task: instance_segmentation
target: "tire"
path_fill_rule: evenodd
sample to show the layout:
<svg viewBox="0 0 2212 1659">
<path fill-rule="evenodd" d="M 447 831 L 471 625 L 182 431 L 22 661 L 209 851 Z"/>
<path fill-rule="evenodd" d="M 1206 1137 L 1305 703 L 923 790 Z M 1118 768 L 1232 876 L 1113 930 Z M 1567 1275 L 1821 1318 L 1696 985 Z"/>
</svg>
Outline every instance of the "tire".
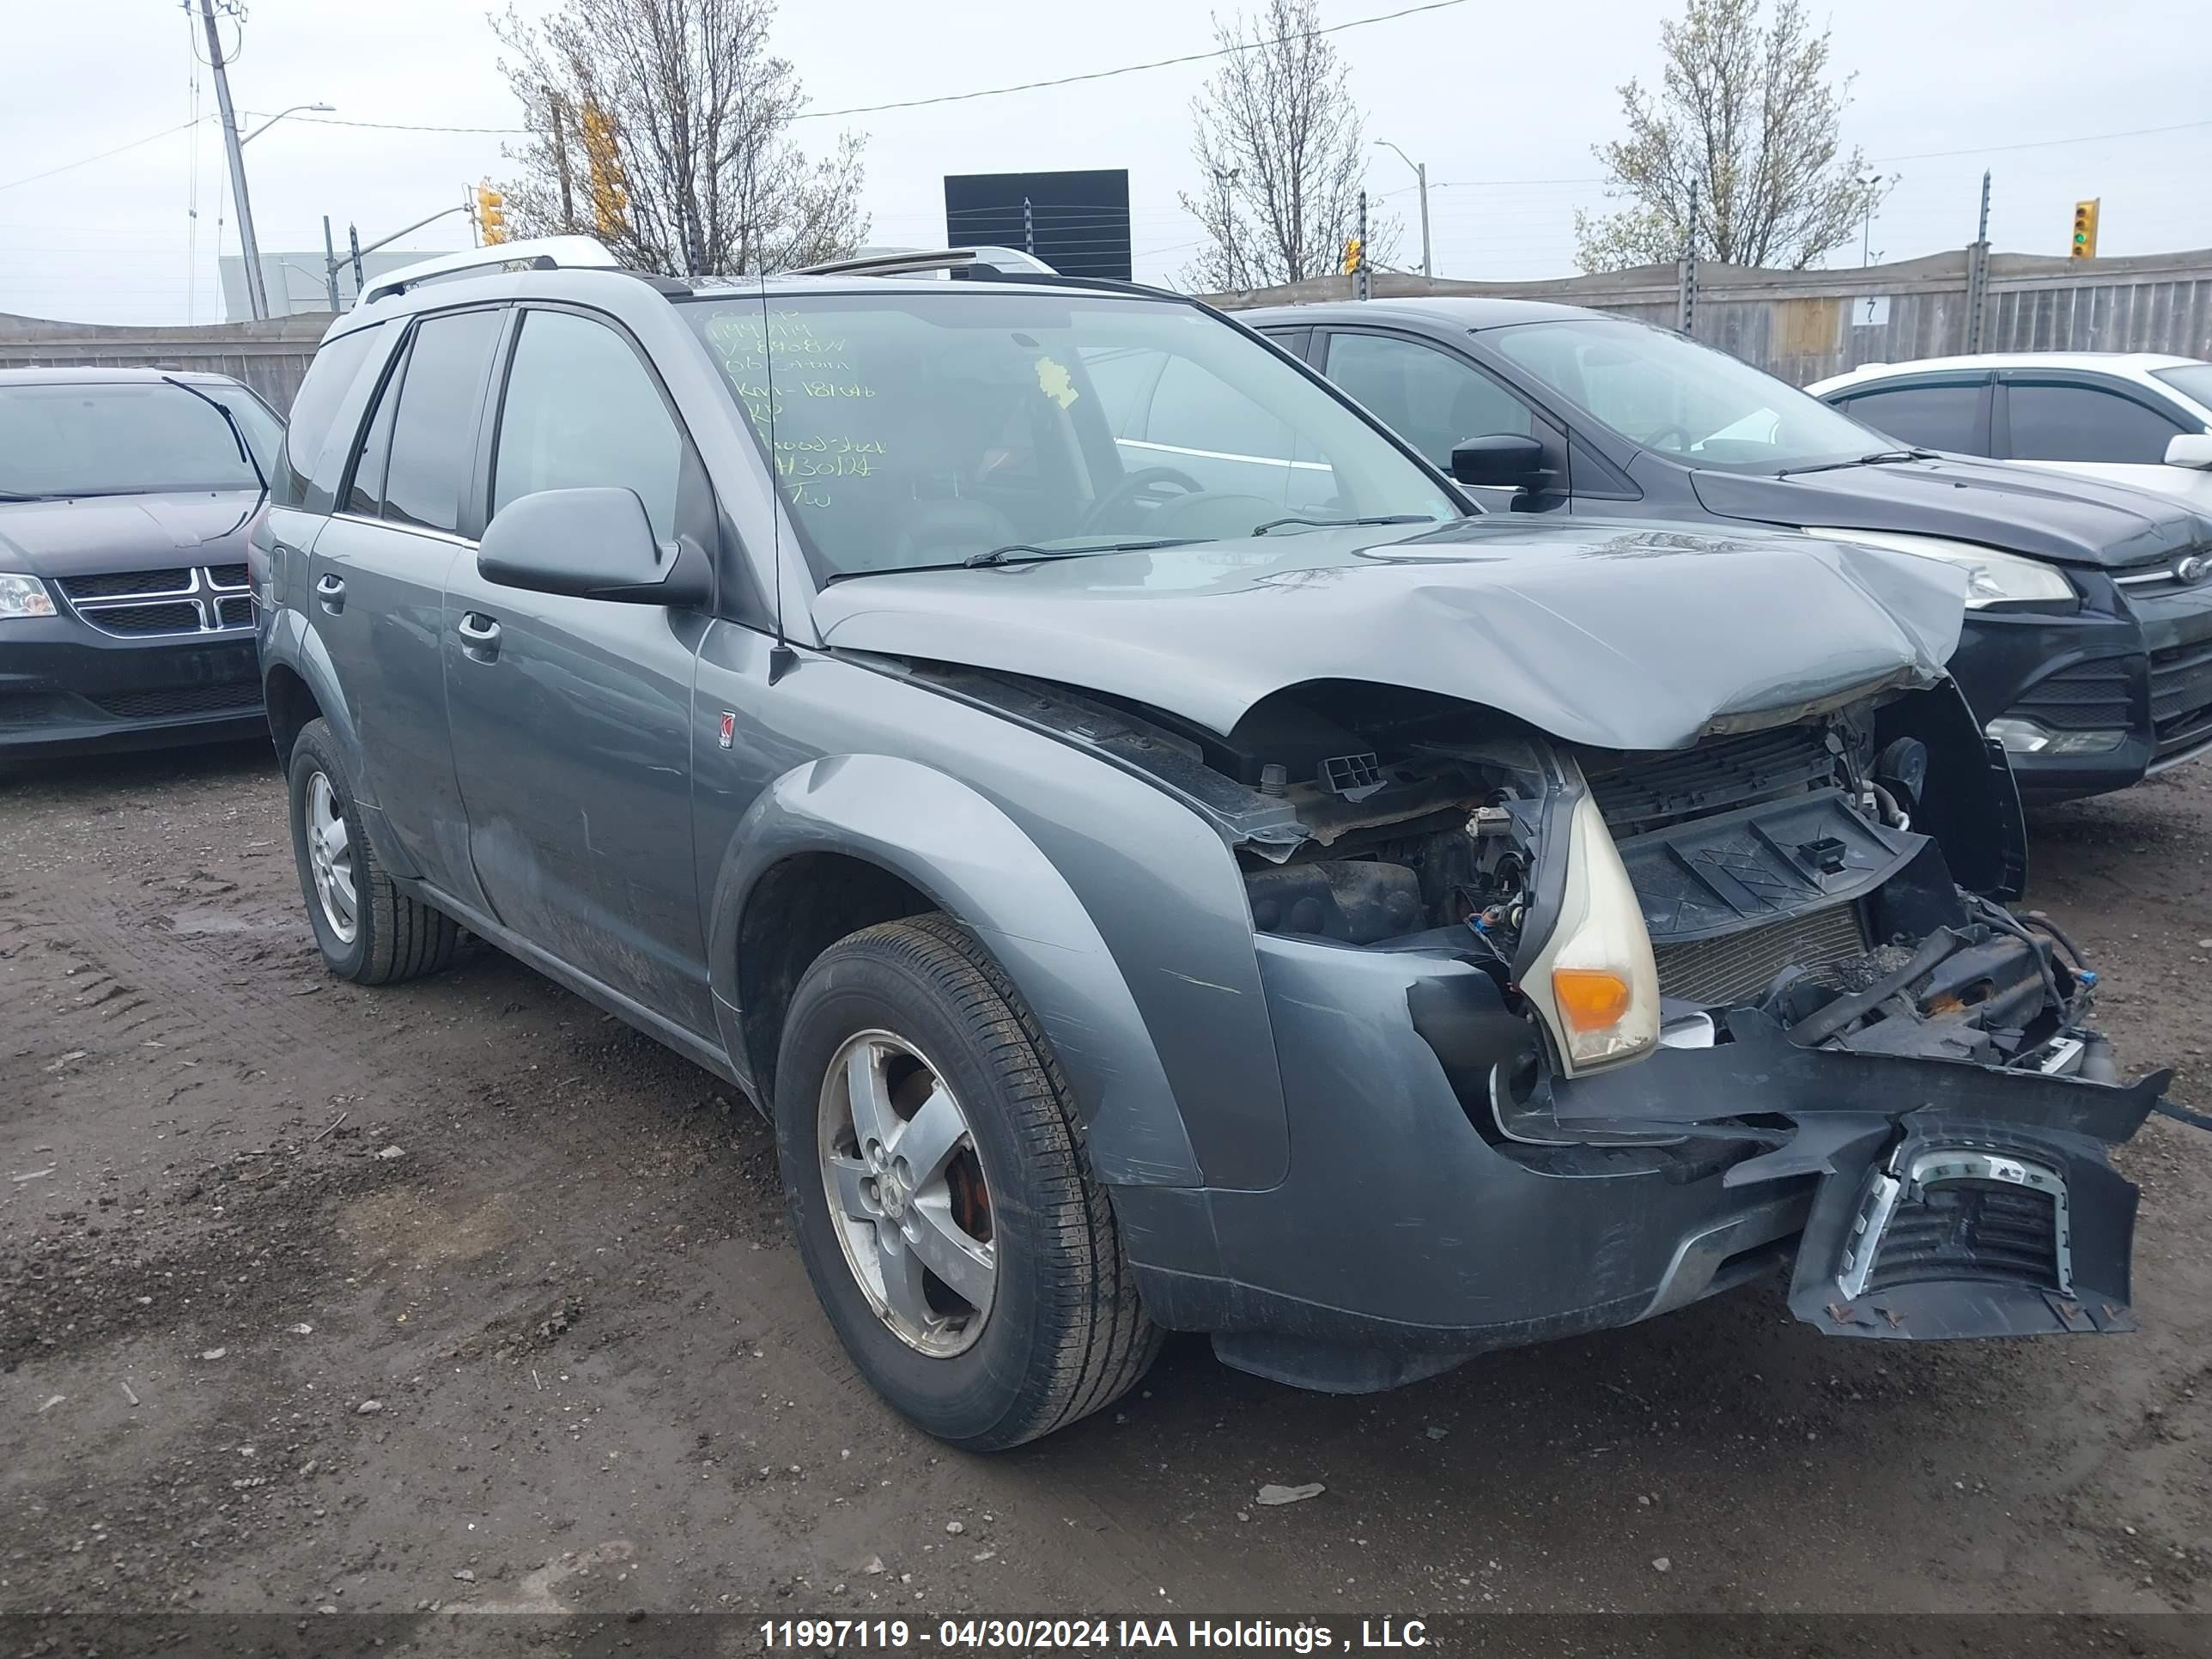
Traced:
<svg viewBox="0 0 2212 1659">
<path fill-rule="evenodd" d="M 375 854 L 354 801 L 337 745 L 325 721 L 318 718 L 306 725 L 294 743 L 289 766 L 289 817 L 298 873 L 311 924 L 329 972 L 364 986 L 395 983 L 439 970 L 452 960 L 461 931 L 451 917 L 396 889 Z M 349 880 L 351 938 L 345 936 L 349 908 L 343 897 L 328 900 L 319 887 L 313 820 L 342 824 L 345 832 L 344 867 Z"/>
<path fill-rule="evenodd" d="M 1114 1401 L 1141 1377 L 1158 1352 L 1161 1334 L 1143 1313 L 1105 1192 L 1090 1172 L 1069 1090 L 1042 1031 L 1001 970 L 967 929 L 934 915 L 873 927 L 842 939 L 813 963 L 796 989 L 781 1035 L 775 1089 L 779 1154 L 800 1254 L 832 1325 L 864 1376 L 892 1406 L 932 1435 L 967 1450 L 1002 1450 L 1052 1431 Z M 908 1125 L 942 1126 L 938 1093 L 950 1093 L 964 1131 L 941 1182 L 890 1158 L 872 1180 L 854 1109 L 862 1072 L 887 1081 L 881 1101 L 899 1121 L 893 1148 L 945 1143 Z M 958 1279 L 971 1289 L 981 1279 L 973 1263 L 988 1254 L 991 1269 L 986 1307 L 964 1301 L 933 1272 L 921 1276 L 927 1307 L 920 1326 L 893 1308 L 897 1268 L 929 1253 L 884 1249 L 886 1225 L 935 1227 L 940 1261 L 947 1219 L 962 1229 Z M 857 1197 L 832 1200 L 832 1183 L 857 1182 Z M 864 1283 L 862 1263 L 873 1247 L 878 1279 Z"/>
</svg>

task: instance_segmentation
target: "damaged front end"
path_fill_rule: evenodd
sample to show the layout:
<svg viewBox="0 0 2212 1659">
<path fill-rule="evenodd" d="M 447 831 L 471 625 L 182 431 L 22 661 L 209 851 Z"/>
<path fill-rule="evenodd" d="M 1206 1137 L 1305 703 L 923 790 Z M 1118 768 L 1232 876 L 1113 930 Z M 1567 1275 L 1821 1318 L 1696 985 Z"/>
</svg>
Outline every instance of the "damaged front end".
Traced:
<svg viewBox="0 0 2212 1659">
<path fill-rule="evenodd" d="M 1334 1260 L 1307 1272 L 1337 1310 L 1364 1304 L 1379 1316 L 1341 1328 L 1365 1348 L 1410 1339 L 1413 1297 L 1373 1290 L 1384 1273 L 1434 1273 L 1439 1345 L 1467 1351 L 1650 1316 L 1793 1260 L 1792 1310 L 1826 1333 L 1901 1340 L 2130 1328 L 2129 1267 L 2136 1192 L 2106 1157 L 2160 1105 L 2169 1073 L 2121 1084 L 2109 1045 L 2087 1022 L 2097 976 L 2055 923 L 2003 905 L 2024 884 L 2024 834 L 2009 775 L 1950 684 L 1881 683 L 1718 722 L 1688 748 L 1641 754 L 1560 743 L 1514 719 L 1439 695 L 1338 681 L 1260 702 L 1224 736 L 1157 708 L 956 670 L 963 693 L 1056 729 L 1155 775 L 1217 823 L 1242 868 L 1292 1107 L 1292 1194 L 1325 1192 L 1310 1161 L 1389 1171 L 1405 1193 L 1369 1195 L 1439 1240 L 1432 1251 L 1387 1244 L 1366 1277 Z M 1260 1199 L 1217 1194 L 1209 1228 L 1224 1241 L 1249 1234 L 1252 1260 L 1218 1295 L 1164 1273 L 1145 1281 L 1167 1322 L 1209 1328 L 1232 1364 L 1319 1387 L 1381 1386 L 1434 1366 L 1388 1368 L 1282 1332 L 1338 1330 L 1306 1302 L 1256 1284 L 1291 1244 Z M 1377 1031 L 1392 995 L 1448 1081 L 1480 1157 L 1437 1143 L 1417 1171 L 1372 1147 L 1378 1133 L 1438 1134 Z M 1365 1134 L 1332 1103 L 1363 1088 L 1371 1121 Z M 1356 1035 L 1322 1028 L 1331 1014 L 1361 1024 Z"/>
</svg>

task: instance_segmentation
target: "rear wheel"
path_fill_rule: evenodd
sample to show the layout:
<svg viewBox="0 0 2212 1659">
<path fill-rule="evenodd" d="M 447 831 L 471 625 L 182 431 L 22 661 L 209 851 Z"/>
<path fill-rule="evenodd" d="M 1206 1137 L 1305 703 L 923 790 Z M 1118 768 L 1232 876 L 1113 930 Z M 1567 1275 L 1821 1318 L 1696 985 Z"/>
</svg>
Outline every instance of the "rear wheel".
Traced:
<svg viewBox="0 0 2212 1659">
<path fill-rule="evenodd" d="M 974 936 L 947 918 L 929 917 L 869 927 L 830 947 L 801 980 L 787 1018 L 776 1074 L 775 1114 L 782 1169 L 804 1261 L 833 1325 L 867 1379 L 899 1410 L 935 1436 L 974 1450 L 1000 1449 L 1041 1436 L 1109 1403 L 1135 1382 L 1156 1353 L 1159 1335 L 1140 1310 L 1105 1193 L 1089 1172 L 1066 1085 L 1034 1019 Z"/>
<path fill-rule="evenodd" d="M 316 939 L 330 972 L 358 983 L 380 986 L 435 971 L 450 963 L 458 942 L 459 927 L 440 910 L 399 891 L 391 882 L 367 836 L 326 721 L 311 720 L 295 739 L 290 763 L 290 820 L 300 881 Z"/>
</svg>

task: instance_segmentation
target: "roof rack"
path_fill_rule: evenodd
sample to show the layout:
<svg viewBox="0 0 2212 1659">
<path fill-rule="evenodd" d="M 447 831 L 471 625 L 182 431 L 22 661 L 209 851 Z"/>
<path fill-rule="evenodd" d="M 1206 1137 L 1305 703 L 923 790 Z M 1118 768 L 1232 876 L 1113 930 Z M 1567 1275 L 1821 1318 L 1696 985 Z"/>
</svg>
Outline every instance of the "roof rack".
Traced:
<svg viewBox="0 0 2212 1659">
<path fill-rule="evenodd" d="M 1056 276 L 1051 266 L 1026 252 L 1002 246 L 986 246 L 965 248 L 932 250 L 897 250 L 873 252 L 799 268 L 787 274 L 806 276 L 846 275 L 898 276 L 939 270 L 957 271 L 978 266 L 1012 275 Z"/>
<path fill-rule="evenodd" d="M 493 244 L 431 258 L 391 271 L 367 283 L 356 303 L 359 306 L 403 293 L 420 283 L 518 264 L 532 269 L 593 268 L 620 269 L 620 262 L 611 252 L 593 238 L 580 235 L 565 235 Z"/>
</svg>

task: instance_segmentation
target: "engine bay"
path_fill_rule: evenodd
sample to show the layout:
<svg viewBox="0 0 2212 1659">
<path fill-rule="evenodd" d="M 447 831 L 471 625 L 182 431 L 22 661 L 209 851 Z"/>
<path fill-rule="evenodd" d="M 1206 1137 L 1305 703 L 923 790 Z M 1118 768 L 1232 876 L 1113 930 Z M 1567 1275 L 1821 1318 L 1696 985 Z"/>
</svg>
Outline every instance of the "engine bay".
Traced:
<svg viewBox="0 0 2212 1659">
<path fill-rule="evenodd" d="M 2102 1040 L 2079 1030 L 2096 977 L 2054 924 L 1964 889 L 1954 878 L 1948 845 L 1994 841 L 1991 762 L 1952 688 L 1883 692 L 1739 721 L 1684 750 L 1644 754 L 1561 744 L 1516 721 L 1439 695 L 1340 682 L 1264 700 L 1224 736 L 1158 711 L 1036 682 L 947 670 L 963 690 L 1152 770 L 1214 818 L 1232 844 L 1257 932 L 1373 949 L 1451 946 L 1491 974 L 1511 999 L 1547 931 L 1571 805 L 1586 790 L 1594 799 L 1633 884 L 1656 957 L 1669 1042 L 1726 1042 L 1726 1010 L 1755 1007 L 1801 1044 L 2105 1076 L 2112 1064 Z"/>
</svg>

